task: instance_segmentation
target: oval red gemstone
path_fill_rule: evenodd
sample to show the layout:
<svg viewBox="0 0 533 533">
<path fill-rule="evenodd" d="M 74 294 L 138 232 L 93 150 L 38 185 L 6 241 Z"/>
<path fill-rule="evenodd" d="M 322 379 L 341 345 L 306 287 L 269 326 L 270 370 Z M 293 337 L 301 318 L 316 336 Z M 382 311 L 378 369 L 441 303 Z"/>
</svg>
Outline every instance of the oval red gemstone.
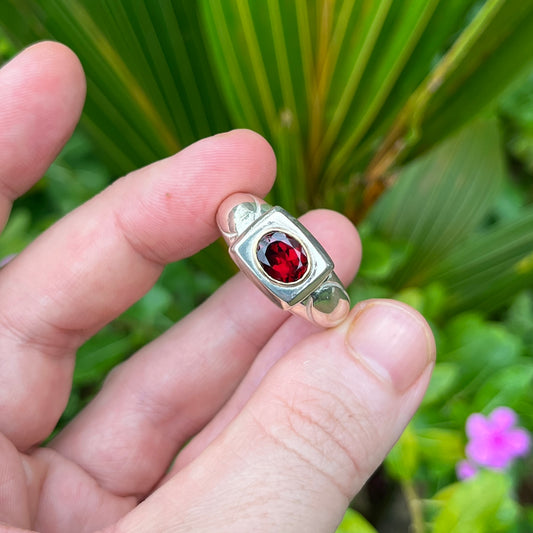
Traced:
<svg viewBox="0 0 533 533">
<path fill-rule="evenodd" d="M 295 238 L 280 231 L 275 231 L 264 235 L 260 240 L 257 247 L 257 257 L 260 264 L 264 271 L 272 278 L 277 281 L 284 283 L 289 283 L 297 281 L 303 277 L 308 268 L 308 258 L 302 245 Z"/>
</svg>

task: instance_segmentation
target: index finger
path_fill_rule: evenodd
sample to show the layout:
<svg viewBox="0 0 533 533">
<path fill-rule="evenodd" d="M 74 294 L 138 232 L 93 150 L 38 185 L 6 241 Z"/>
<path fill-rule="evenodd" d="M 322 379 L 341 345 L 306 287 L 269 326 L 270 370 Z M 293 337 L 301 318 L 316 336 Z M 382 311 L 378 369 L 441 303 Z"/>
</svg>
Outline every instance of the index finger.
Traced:
<svg viewBox="0 0 533 533">
<path fill-rule="evenodd" d="M 105 191 L 58 222 L 4 268 L 0 276 L 0 365 L 3 371 L 0 377 L 0 430 L 21 448 L 26 448 L 45 438 L 55 425 L 68 399 L 75 349 L 100 328 L 127 308 L 151 288 L 166 263 L 188 256 L 204 247 L 218 236 L 214 215 L 220 202 L 231 193 L 244 189 L 263 196 L 270 189 L 275 173 L 275 160 L 271 149 L 263 138 L 251 131 L 240 130 L 199 141 L 176 155 L 153 164 L 119 180 Z"/>
</svg>

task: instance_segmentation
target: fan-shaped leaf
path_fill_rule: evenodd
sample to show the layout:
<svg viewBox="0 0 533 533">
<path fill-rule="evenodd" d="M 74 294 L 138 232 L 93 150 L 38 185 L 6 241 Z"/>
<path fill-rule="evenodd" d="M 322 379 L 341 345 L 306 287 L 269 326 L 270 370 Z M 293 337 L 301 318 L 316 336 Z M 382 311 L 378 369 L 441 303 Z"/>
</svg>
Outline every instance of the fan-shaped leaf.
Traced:
<svg viewBox="0 0 533 533">
<path fill-rule="evenodd" d="M 465 238 L 479 223 L 493 202 L 505 175 L 497 125 L 494 121 L 483 120 L 475 123 L 425 156 L 407 166 L 400 174 L 394 187 L 385 195 L 372 213 L 371 218 L 378 232 L 388 240 L 406 243 L 411 250 L 402 268 L 395 273 L 392 283 L 395 288 L 411 285 L 419 285 L 430 279 L 430 274 L 457 242 Z"/>
<path fill-rule="evenodd" d="M 411 157 L 426 150 L 480 111 L 533 56 L 529 38 L 533 25 L 533 0 L 487 0 L 478 8 L 475 0 L 387 0 L 299 1 L 203 0 L 199 2 L 128 0 L 7 0 L 0 4 L 0 23 L 20 44 L 50 36 L 70 45 L 80 57 L 87 72 L 89 89 L 84 123 L 115 170 L 124 172 L 170 153 L 200 137 L 235 125 L 249 127 L 267 136 L 278 154 L 280 178 L 274 192 L 274 200 L 295 211 L 302 211 L 313 205 L 329 205 L 360 219 L 384 188 L 381 178 L 400 157 Z M 472 9 L 479 9 L 469 24 L 465 20 Z"/>
<path fill-rule="evenodd" d="M 120 0 L 7 0 L 0 5 L 0 24 L 8 35 L 22 44 L 38 39 L 54 38 L 70 46 L 80 58 L 87 76 L 88 90 L 84 118 L 85 126 L 114 170 L 123 173 L 173 153 L 182 147 L 200 138 L 230 128 L 229 121 L 210 68 L 202 38 L 195 2 L 151 2 Z"/>
<path fill-rule="evenodd" d="M 524 210 L 520 219 L 504 223 L 483 234 L 474 235 L 466 241 L 456 246 L 435 270 L 429 273 L 433 279 L 438 280 L 444 284 L 448 291 L 448 312 L 452 313 L 475 306 L 489 311 L 499 308 L 510 301 L 517 293 L 533 284 L 533 207 Z"/>
</svg>

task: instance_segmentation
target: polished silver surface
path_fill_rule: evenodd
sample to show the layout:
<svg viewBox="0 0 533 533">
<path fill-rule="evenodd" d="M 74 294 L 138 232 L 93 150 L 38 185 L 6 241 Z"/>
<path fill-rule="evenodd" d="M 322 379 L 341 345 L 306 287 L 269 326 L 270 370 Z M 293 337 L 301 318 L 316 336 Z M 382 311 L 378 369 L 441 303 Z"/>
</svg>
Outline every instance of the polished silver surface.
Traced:
<svg viewBox="0 0 533 533">
<path fill-rule="evenodd" d="M 236 193 L 225 200 L 219 208 L 217 215 L 217 223 L 222 234 L 229 246 L 229 253 L 244 274 L 277 305 L 322 327 L 333 327 L 343 321 L 350 309 L 349 297 L 340 281 L 333 271 L 334 267 L 332 260 L 314 236 L 296 219 L 280 207 L 273 207 L 253 195 L 245 193 Z M 257 257 L 258 243 L 264 235 L 274 231 L 281 231 L 295 238 L 305 250 L 308 261 L 307 271 L 300 280 L 288 283 L 277 281 L 270 277 L 259 264 Z"/>
<path fill-rule="evenodd" d="M 244 193 L 235 193 L 229 197 L 220 205 L 217 215 L 217 223 L 222 235 L 229 246 L 253 224 L 258 219 L 272 207 L 263 200 L 250 194 Z"/>
</svg>

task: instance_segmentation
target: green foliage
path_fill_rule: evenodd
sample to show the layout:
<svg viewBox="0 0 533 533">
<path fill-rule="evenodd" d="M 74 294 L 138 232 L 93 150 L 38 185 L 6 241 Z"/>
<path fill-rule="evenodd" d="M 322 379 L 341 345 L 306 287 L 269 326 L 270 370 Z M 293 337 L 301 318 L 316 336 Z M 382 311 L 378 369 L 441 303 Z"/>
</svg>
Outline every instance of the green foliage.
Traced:
<svg viewBox="0 0 533 533">
<path fill-rule="evenodd" d="M 394 272 L 394 284 L 396 288 L 411 285 L 419 286 L 432 277 L 432 273 L 451 250 L 477 227 L 492 205 L 501 188 L 505 173 L 497 123 L 493 120 L 482 120 L 473 124 L 423 157 L 406 167 L 397 178 L 397 183 L 382 199 L 371 214 L 370 221 L 374 224 L 376 232 L 392 242 L 408 243 L 410 252 L 401 267 Z"/>
<path fill-rule="evenodd" d="M 15 49 L 12 43 L 8 40 L 0 28 L 0 64 L 7 60 L 15 53 Z"/>
<path fill-rule="evenodd" d="M 453 484 L 440 491 L 435 497 L 438 511 L 433 521 L 432 528 L 433 533 L 483 533 L 487 532 L 502 533 L 510 531 L 517 518 L 517 505 L 510 496 L 511 486 L 510 479 L 504 475 L 491 472 L 482 472 L 473 479 L 466 482 Z"/>
<path fill-rule="evenodd" d="M 419 450 L 417 440 L 412 427 L 408 426 L 395 446 L 386 459 L 387 472 L 394 478 L 400 481 L 404 481 L 412 479 L 416 473 L 419 461 Z"/>
<path fill-rule="evenodd" d="M 529 174 L 533 174 L 533 73 L 530 73 L 526 79 L 520 79 L 504 96 L 501 101 L 500 106 L 501 114 L 504 119 L 507 130 L 508 146 L 510 153 L 524 165 L 525 169 Z"/>
<path fill-rule="evenodd" d="M 504 405 L 512 408 L 516 410 L 523 410 L 522 402 L 528 397 L 533 381 L 533 366 L 526 359 L 523 363 L 517 364 L 513 364 L 497 371 L 481 385 L 475 395 L 473 404 L 476 411 L 489 412 L 498 406 Z"/>
<path fill-rule="evenodd" d="M 477 307 L 490 311 L 497 309 L 506 304 L 521 290 L 531 286 L 533 279 L 533 209 L 527 208 L 522 210 L 520 218 L 496 225 L 489 231 L 479 234 L 474 234 L 459 246 L 456 246 L 435 270 L 432 277 L 447 286 L 450 293 L 449 309 L 454 312 L 470 307 Z"/>
<path fill-rule="evenodd" d="M 456 463 L 464 457 L 464 439 L 459 431 L 430 426 L 423 423 L 420 417 L 408 426 L 397 443 L 386 458 L 385 465 L 388 474 L 394 479 L 402 483 L 418 478 L 427 466 L 431 464 L 431 475 L 436 478 L 449 476 L 455 467 Z"/>
<path fill-rule="evenodd" d="M 30 212 L 26 209 L 19 209 L 14 212 L 4 230 L 0 242 L 0 260 L 12 254 L 18 253 L 26 247 L 32 239 L 32 235 L 30 231 L 31 219 Z"/>
<path fill-rule="evenodd" d="M 341 523 L 335 533 L 376 533 L 376 529 L 375 529 L 358 513 L 352 509 L 348 509 Z"/>
<path fill-rule="evenodd" d="M 449 396 L 457 381 L 458 381 L 461 369 L 459 364 L 451 362 L 437 362 L 432 373 L 430 384 L 423 400 L 423 406 L 441 405 Z"/>
<path fill-rule="evenodd" d="M 4 1 L 0 7 L 0 25 L 15 42 L 22 45 L 44 38 L 53 38 L 70 45 L 82 61 L 89 82 L 83 121 L 85 127 L 114 173 L 124 173 L 171 154 L 197 139 L 229 128 L 230 124 L 210 69 L 206 50 L 200 35 L 201 31 L 195 2 L 92 1 Z"/>
<path fill-rule="evenodd" d="M 348 177 L 363 173 L 374 177 L 375 168 L 386 169 L 390 150 L 395 151 L 401 146 L 412 154 L 425 150 L 459 127 L 487 104 L 501 89 L 502 78 L 495 77 L 497 70 L 520 71 L 528 55 L 523 49 L 516 55 L 513 49 L 529 39 L 527 32 L 533 22 L 532 4 L 528 2 L 487 2 L 453 45 L 432 70 L 432 63 L 446 48 L 447 40 L 464 24 L 464 15 L 474 2 L 443 2 L 433 1 L 364 3 L 353 1 L 338 3 L 235 2 L 218 0 L 202 1 L 204 19 L 216 69 L 234 121 L 241 126 L 251 126 L 271 139 L 280 159 L 280 196 L 291 208 L 295 198 L 305 197 L 310 205 L 338 200 L 337 192 L 345 195 Z M 378 158 L 370 163 L 375 152 Z"/>
<path fill-rule="evenodd" d="M 435 473 L 437 474 L 448 471 L 455 466 L 458 461 L 463 458 L 464 453 L 463 448 L 463 437 L 460 431 L 440 428 L 436 427 L 430 427 L 417 430 L 418 443 L 421 459 L 427 462 L 435 462 L 433 458 L 438 458 L 438 462 Z"/>
<path fill-rule="evenodd" d="M 19 45 L 50 36 L 71 46 L 81 59 L 88 77 L 88 96 L 83 123 L 114 173 L 124 172 L 169 154 L 203 136 L 235 126 L 252 128 L 266 136 L 273 144 L 279 159 L 279 177 L 273 198 L 294 212 L 318 205 L 337 207 L 356 217 L 361 207 L 363 213 L 375 199 L 378 182 L 396 160 L 409 159 L 429 149 L 485 108 L 533 58 L 533 50 L 528 46 L 533 20 L 533 0 L 490 0 L 480 6 L 473 0 L 448 0 L 308 2 L 205 0 L 199 2 L 104 0 L 7 0 L 0 5 L 0 26 Z"/>
<path fill-rule="evenodd" d="M 434 326 L 438 342 L 438 360 L 424 401 L 408 428 L 387 458 L 385 465 L 388 474 L 402 484 L 418 483 L 425 496 L 423 503 L 423 514 L 431 532 L 467 532 L 520 531 L 517 525 L 527 519 L 520 513 L 515 489 L 531 477 L 531 470 L 524 461 L 516 468 L 504 474 L 481 472 L 467 482 L 456 483 L 455 465 L 463 459 L 466 440 L 464 429 L 467 417 L 474 412 L 488 414 L 496 407 L 504 405 L 512 408 L 519 414 L 521 424 L 531 430 L 533 426 L 533 352 L 530 345 L 524 341 L 524 331 L 531 331 L 533 322 L 518 322 L 514 310 L 503 323 L 491 321 L 476 313 L 464 313 L 447 322 L 443 327 Z M 530 293 L 522 293 L 516 299 L 511 309 L 532 305 Z"/>
<path fill-rule="evenodd" d="M 387 292 L 416 307 L 425 314 L 436 318 L 473 308 L 494 311 L 509 303 L 518 293 L 533 284 L 533 212 L 530 207 L 521 207 L 514 198 L 517 193 L 513 187 L 506 186 L 509 180 L 504 164 L 497 121 L 490 119 L 476 122 L 403 169 L 396 178 L 397 182 L 383 197 L 371 212 L 362 234 L 365 253 L 360 271 L 366 283 L 378 283 Z"/>
</svg>

